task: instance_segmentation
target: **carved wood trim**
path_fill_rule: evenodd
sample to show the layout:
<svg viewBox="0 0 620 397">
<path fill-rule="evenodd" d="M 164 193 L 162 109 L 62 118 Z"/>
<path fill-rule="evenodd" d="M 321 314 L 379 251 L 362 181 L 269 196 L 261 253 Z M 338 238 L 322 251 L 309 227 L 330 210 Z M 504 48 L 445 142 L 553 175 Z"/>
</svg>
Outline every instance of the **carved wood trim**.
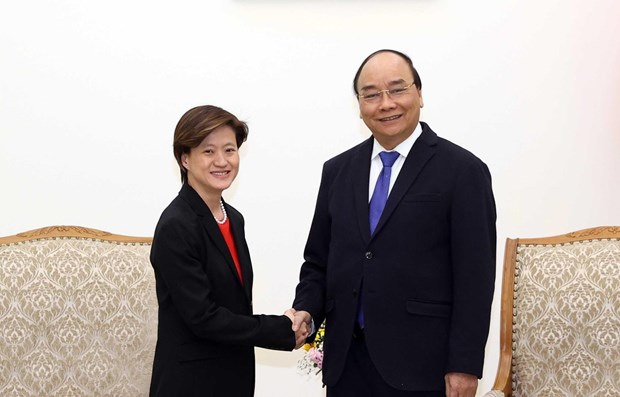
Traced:
<svg viewBox="0 0 620 397">
<path fill-rule="evenodd" d="M 52 238 L 75 238 L 94 239 L 113 242 L 128 243 L 135 243 L 148 244 L 152 243 L 152 238 L 148 237 L 139 237 L 119 235 L 96 229 L 79 226 L 70 226 L 60 225 L 40 228 L 16 234 L 15 236 L 0 237 L 0 244 L 8 244 L 36 240 Z"/>
<path fill-rule="evenodd" d="M 515 267 L 518 246 L 519 240 L 507 238 L 506 242 L 504 260 L 501 299 L 500 338 L 500 354 L 497 373 L 493 389 L 502 391 L 506 397 L 512 397 L 512 343 L 514 295 Z"/>
<path fill-rule="evenodd" d="M 519 239 L 519 244 L 556 244 L 569 243 L 579 241 L 595 239 L 620 239 L 620 226 L 598 226 L 600 227 L 595 227 L 572 232 L 563 235 L 547 237 L 529 238 Z"/>
<path fill-rule="evenodd" d="M 17 234 L 17 236 L 26 238 L 49 237 L 61 235 L 65 235 L 67 233 L 72 234 L 84 235 L 87 237 L 97 236 L 98 237 L 108 236 L 112 233 L 96 230 L 97 229 L 88 228 L 77 226 L 51 226 L 20 233 Z"/>
</svg>

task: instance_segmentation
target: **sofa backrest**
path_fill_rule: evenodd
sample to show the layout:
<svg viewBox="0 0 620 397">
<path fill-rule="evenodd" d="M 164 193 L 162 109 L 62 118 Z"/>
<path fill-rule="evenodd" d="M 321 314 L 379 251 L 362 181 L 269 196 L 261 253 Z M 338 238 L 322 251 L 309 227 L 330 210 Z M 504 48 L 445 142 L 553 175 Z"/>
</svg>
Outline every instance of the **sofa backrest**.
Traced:
<svg viewBox="0 0 620 397">
<path fill-rule="evenodd" d="M 531 396 L 598 397 L 620 396 L 620 226 L 600 226 L 556 236 L 533 238 L 507 239 L 504 260 L 501 307 L 500 346 L 500 359 L 493 389 L 483 397 L 527 397 Z"/>
<path fill-rule="evenodd" d="M 151 239 L 117 235 L 89 228 L 70 226 L 55 226 L 35 230 L 0 239 L 0 396 L 147 396 L 157 332 L 157 304 L 153 271 L 149 261 Z"/>
<path fill-rule="evenodd" d="M 620 239 L 602 238 L 592 235 L 583 240 L 557 244 L 520 242 L 517 250 L 515 271 L 513 329 L 513 396 L 555 395 L 568 397 L 587 396 L 619 396 L 620 389 Z"/>
</svg>

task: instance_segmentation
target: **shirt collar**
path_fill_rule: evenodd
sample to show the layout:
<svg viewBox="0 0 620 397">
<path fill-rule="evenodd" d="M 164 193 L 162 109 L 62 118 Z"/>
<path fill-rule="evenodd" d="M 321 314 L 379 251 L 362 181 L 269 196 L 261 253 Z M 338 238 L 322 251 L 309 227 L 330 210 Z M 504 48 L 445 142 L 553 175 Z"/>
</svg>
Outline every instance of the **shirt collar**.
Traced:
<svg viewBox="0 0 620 397">
<path fill-rule="evenodd" d="M 420 123 L 418 123 L 412 134 L 402 142 L 393 149 L 393 151 L 397 151 L 400 155 L 406 158 L 411 149 L 415 142 L 422 133 L 422 129 Z M 375 138 L 371 155 L 371 159 L 375 159 L 381 151 L 387 151 Z"/>
</svg>

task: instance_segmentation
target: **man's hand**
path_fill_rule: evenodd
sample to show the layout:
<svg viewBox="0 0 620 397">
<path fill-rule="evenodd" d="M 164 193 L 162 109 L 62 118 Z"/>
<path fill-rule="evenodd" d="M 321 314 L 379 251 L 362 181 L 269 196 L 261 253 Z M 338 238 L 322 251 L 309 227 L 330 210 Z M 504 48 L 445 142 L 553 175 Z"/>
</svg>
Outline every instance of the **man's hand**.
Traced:
<svg viewBox="0 0 620 397">
<path fill-rule="evenodd" d="M 292 329 L 295 333 L 296 344 L 295 349 L 298 349 L 305 344 L 305 342 L 309 334 L 311 326 L 311 317 L 309 313 L 305 311 L 297 311 L 293 308 L 287 310 L 284 314 L 291 319 L 292 323 Z"/>
<path fill-rule="evenodd" d="M 446 393 L 446 397 L 475 397 L 476 389 L 477 391 L 478 380 L 476 376 L 469 374 L 452 372 L 445 375 Z"/>
</svg>

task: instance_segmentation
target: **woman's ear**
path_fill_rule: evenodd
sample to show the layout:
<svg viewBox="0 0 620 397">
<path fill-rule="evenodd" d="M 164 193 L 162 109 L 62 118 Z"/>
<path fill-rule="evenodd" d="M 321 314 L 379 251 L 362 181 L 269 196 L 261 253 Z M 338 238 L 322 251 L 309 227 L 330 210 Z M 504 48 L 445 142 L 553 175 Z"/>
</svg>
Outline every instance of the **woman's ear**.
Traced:
<svg viewBox="0 0 620 397">
<path fill-rule="evenodd" d="M 188 167 L 188 155 L 187 153 L 183 153 L 181 157 L 181 162 L 184 168 L 187 169 Z"/>
</svg>

